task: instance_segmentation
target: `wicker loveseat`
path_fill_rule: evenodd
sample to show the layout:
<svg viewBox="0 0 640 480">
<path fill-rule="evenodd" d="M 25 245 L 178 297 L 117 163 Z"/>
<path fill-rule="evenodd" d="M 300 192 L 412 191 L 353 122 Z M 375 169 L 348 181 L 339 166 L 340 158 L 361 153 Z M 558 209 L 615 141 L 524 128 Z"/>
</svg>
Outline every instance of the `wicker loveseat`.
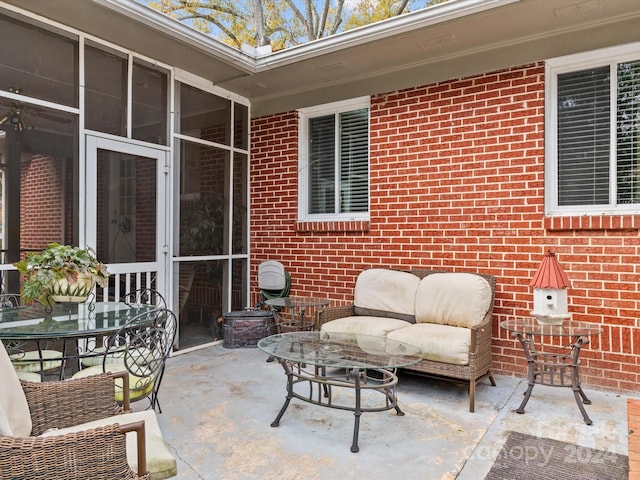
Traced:
<svg viewBox="0 0 640 480">
<path fill-rule="evenodd" d="M 475 410 L 475 384 L 486 376 L 495 387 L 495 382 L 491 371 L 492 365 L 491 343 L 492 331 L 491 319 L 493 310 L 495 286 L 495 277 L 481 274 L 457 272 L 419 271 L 405 272 L 387 269 L 374 268 L 362 271 L 357 280 L 354 292 L 354 304 L 329 308 L 320 315 L 321 330 L 330 333 L 357 333 L 367 335 L 382 336 L 414 345 L 420 348 L 424 360 L 406 369 L 425 374 L 469 383 L 470 412 Z"/>
</svg>

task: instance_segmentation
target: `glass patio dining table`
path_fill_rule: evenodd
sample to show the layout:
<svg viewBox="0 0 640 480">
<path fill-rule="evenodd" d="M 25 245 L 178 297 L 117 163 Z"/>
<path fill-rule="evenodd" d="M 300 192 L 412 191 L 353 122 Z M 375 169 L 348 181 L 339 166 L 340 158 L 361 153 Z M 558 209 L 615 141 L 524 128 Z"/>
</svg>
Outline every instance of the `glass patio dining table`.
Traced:
<svg viewBox="0 0 640 480">
<path fill-rule="evenodd" d="M 62 355 L 54 360 L 62 362 L 59 378 L 64 378 L 64 364 L 70 360 L 80 360 L 81 358 L 102 355 L 102 351 L 94 349 L 100 345 L 100 339 L 116 332 L 124 325 L 134 318 L 154 311 L 158 308 L 154 305 L 124 303 L 126 302 L 92 302 L 79 304 L 73 303 L 55 303 L 52 308 L 47 308 L 41 304 L 36 304 L 0 309 L 0 338 L 10 354 L 15 354 L 12 360 L 14 364 L 39 363 L 41 379 L 44 380 L 44 365 L 47 360 L 41 353 L 51 345 L 60 346 Z M 20 360 L 20 354 L 26 348 L 33 349 L 38 353 L 37 358 L 30 357 Z"/>
</svg>

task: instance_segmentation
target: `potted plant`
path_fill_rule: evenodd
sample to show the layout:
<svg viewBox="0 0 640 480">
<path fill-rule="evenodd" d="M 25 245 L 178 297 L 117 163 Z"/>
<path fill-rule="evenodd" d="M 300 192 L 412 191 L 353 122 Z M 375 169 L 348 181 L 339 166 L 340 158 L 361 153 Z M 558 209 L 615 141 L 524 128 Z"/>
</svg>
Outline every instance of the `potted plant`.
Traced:
<svg viewBox="0 0 640 480">
<path fill-rule="evenodd" d="M 30 303 L 36 300 L 50 307 L 54 302 L 84 302 L 92 292 L 96 284 L 104 288 L 108 285 L 109 274 L 106 265 L 98 260 L 93 249 L 76 247 L 51 242 L 46 249 L 40 252 L 30 252 L 20 261 L 13 264 L 23 276 L 21 291 L 23 303 Z"/>
</svg>

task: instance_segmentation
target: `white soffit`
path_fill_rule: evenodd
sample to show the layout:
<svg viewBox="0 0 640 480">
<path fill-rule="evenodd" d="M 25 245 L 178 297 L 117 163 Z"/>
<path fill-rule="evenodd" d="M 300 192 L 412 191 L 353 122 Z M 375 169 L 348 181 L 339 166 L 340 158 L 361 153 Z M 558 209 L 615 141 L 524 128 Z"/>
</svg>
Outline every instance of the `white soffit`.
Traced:
<svg viewBox="0 0 640 480">
<path fill-rule="evenodd" d="M 455 0 L 285 50 L 255 57 L 211 38 L 169 17 L 131 0 L 0 0 L 0 5 L 10 4 L 103 39 L 211 81 L 215 85 L 248 99 L 252 102 L 252 115 L 259 116 L 326 102 L 395 90 L 543 60 L 549 58 L 638 40 L 640 28 L 640 0 Z"/>
</svg>

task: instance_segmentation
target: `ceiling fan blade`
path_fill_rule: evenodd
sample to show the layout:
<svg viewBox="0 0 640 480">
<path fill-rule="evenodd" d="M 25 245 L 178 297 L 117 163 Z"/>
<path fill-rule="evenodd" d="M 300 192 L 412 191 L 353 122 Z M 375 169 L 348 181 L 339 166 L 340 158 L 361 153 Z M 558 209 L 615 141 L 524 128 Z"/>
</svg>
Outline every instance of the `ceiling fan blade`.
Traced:
<svg viewBox="0 0 640 480">
<path fill-rule="evenodd" d="M 46 120 L 55 121 L 53 122 L 63 123 L 67 124 L 71 122 L 71 119 L 61 117 L 43 112 L 36 110 L 32 110 L 34 111 L 30 112 L 33 116 L 42 118 Z"/>
</svg>

